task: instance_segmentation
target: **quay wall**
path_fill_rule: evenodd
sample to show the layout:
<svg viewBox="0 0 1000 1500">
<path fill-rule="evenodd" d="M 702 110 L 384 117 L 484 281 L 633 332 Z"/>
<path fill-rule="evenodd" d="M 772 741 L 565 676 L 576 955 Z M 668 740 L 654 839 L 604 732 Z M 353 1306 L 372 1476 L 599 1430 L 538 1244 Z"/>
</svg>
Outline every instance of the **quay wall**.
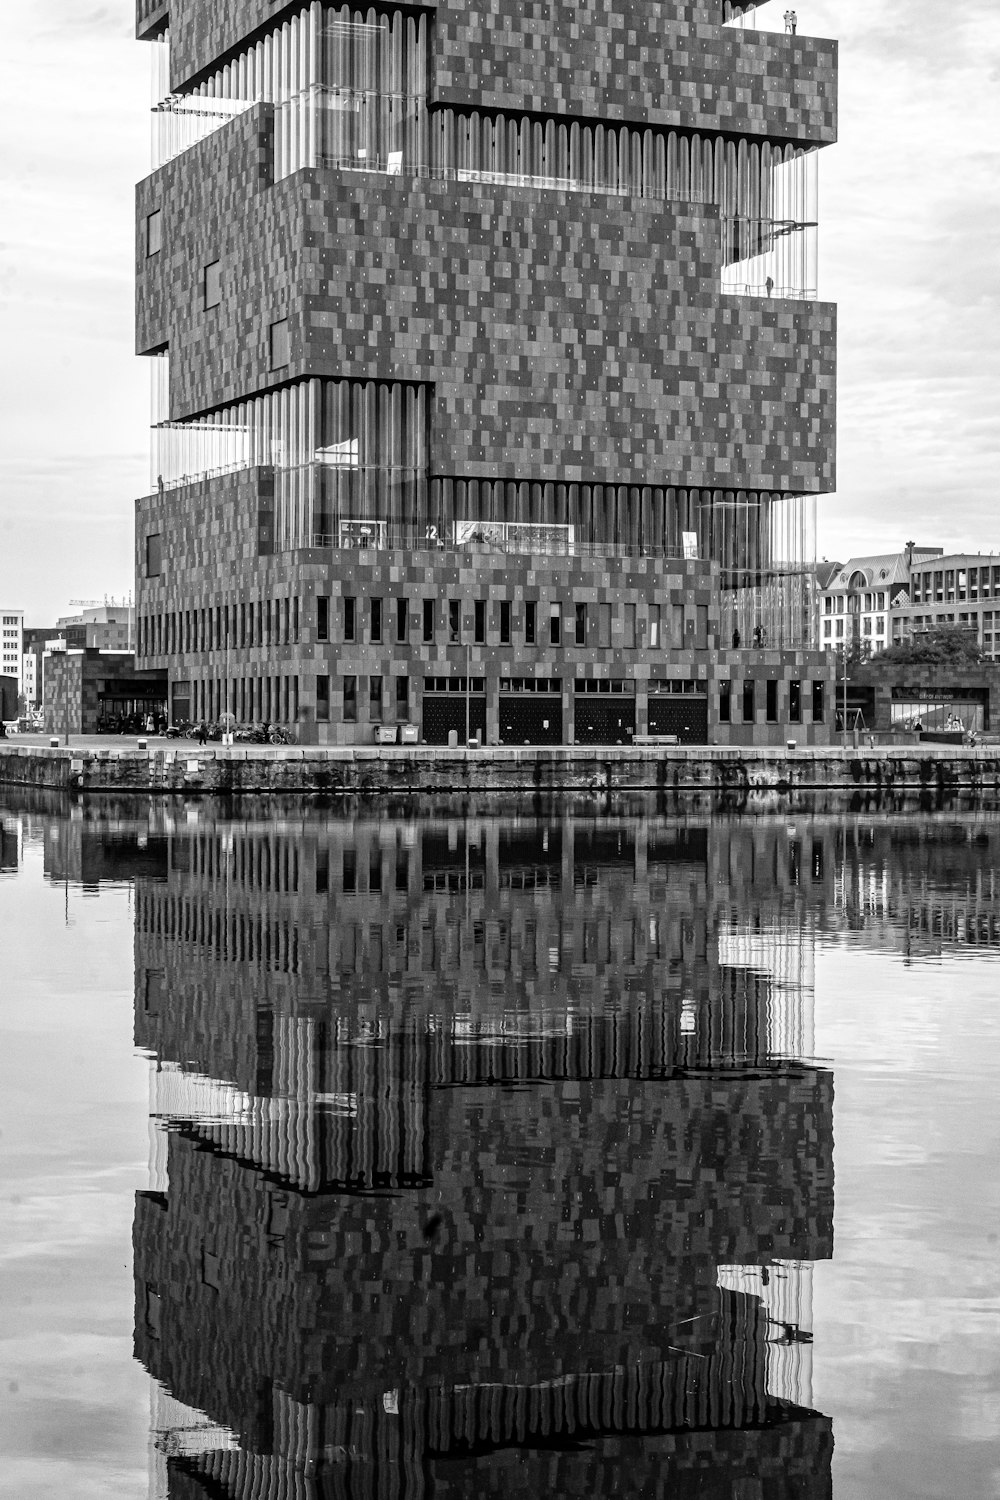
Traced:
<svg viewBox="0 0 1000 1500">
<path fill-rule="evenodd" d="M 193 795 L 341 794 L 446 791 L 519 792 L 685 790 L 729 793 L 826 789 L 886 791 L 902 789 L 986 792 L 1000 790 L 1000 752 L 994 747 L 969 748 L 935 745 L 867 749 L 811 748 L 750 750 L 730 747 L 679 748 L 658 746 L 447 749 L 437 747 L 237 748 L 179 746 L 169 742 L 146 750 L 0 745 L 0 783 L 88 794 L 134 792 Z"/>
</svg>

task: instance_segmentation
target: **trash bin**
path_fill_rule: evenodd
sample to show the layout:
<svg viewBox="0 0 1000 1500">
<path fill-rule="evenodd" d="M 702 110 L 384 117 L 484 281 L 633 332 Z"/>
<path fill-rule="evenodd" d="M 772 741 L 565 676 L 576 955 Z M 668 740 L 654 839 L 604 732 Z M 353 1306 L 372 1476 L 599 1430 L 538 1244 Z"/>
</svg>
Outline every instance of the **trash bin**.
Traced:
<svg viewBox="0 0 1000 1500">
<path fill-rule="evenodd" d="M 418 744 L 418 728 L 416 725 L 406 724 L 400 727 L 400 741 L 404 744 Z"/>
<path fill-rule="evenodd" d="M 457 748 L 458 744 L 458 731 L 453 729 L 448 732 L 448 748 Z"/>
</svg>

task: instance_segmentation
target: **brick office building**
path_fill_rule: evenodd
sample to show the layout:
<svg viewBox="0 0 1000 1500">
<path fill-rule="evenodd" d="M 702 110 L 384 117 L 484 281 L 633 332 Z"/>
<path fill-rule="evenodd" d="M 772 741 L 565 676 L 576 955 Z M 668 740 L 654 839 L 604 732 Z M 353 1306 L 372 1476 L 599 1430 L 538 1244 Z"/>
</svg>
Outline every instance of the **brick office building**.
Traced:
<svg viewBox="0 0 1000 1500">
<path fill-rule="evenodd" d="M 171 714 L 290 722 L 303 742 L 350 743 L 407 722 L 430 742 L 468 728 L 498 742 L 624 742 L 637 733 L 675 733 L 688 742 L 823 742 L 830 736 L 832 666 L 814 651 L 810 505 L 834 486 L 835 310 L 814 293 L 816 152 L 836 137 L 836 44 L 737 29 L 725 0 L 526 6 L 511 0 L 369 7 L 248 0 L 222 9 L 190 0 L 139 0 L 138 34 L 152 42 L 162 97 L 154 112 L 157 169 L 137 190 L 137 349 L 154 364 L 154 493 L 136 503 L 140 660 L 170 672 Z"/>
</svg>

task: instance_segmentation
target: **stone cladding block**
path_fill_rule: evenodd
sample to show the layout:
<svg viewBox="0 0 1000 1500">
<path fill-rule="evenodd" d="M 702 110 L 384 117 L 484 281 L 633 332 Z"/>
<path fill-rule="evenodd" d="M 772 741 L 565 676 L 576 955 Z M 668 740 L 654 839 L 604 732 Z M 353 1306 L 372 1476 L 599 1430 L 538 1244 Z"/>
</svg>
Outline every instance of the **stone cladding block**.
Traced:
<svg viewBox="0 0 1000 1500">
<path fill-rule="evenodd" d="M 822 145 L 837 139 L 837 43 L 823 39 L 723 28 L 721 0 L 488 0 L 428 0 L 422 8 L 432 15 L 431 97 L 433 102 L 723 131 Z M 173 0 L 169 7 L 172 89 L 190 85 L 252 37 L 303 6 L 273 0 L 234 0 L 225 6 L 196 0 Z M 140 22 L 151 1 L 139 0 Z M 149 34 L 152 17 L 140 26 L 140 34 Z M 167 10 L 160 6 L 155 17 L 161 23 Z"/>
<path fill-rule="evenodd" d="M 448 475 L 739 487 L 819 493 L 835 488 L 836 309 L 828 304 L 722 296 L 718 211 L 684 211 L 635 199 L 591 200 L 534 189 L 437 182 L 357 183 L 327 171 L 307 170 L 262 192 L 267 112 L 255 109 L 156 174 L 139 187 L 139 221 L 158 207 L 164 214 L 164 249 L 137 262 L 137 346 L 140 352 L 170 345 L 172 417 L 181 419 L 302 376 L 408 380 L 434 384 L 430 470 Z M 268 329 L 279 317 L 289 319 L 291 361 L 280 373 L 268 369 Z M 204 265 L 222 260 L 223 304 L 206 311 L 199 303 Z"/>
</svg>

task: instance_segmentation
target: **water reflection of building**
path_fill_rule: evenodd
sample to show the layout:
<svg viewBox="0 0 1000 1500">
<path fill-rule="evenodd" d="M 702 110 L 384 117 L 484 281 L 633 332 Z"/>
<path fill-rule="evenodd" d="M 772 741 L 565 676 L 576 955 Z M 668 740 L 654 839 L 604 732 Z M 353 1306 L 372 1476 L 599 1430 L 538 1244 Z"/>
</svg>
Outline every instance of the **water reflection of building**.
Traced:
<svg viewBox="0 0 1000 1500">
<path fill-rule="evenodd" d="M 136 1206 L 136 1352 L 156 1378 L 160 1493 L 249 1497 L 537 1492 L 618 1494 L 625 1464 L 632 1491 L 670 1494 L 739 1493 L 738 1484 L 795 1483 L 809 1499 L 830 1494 L 830 1423 L 811 1411 L 809 1262 L 830 1254 L 832 1234 L 832 1081 L 789 1044 L 810 1034 L 809 946 L 809 899 L 783 826 L 562 819 L 355 820 L 181 829 L 167 839 L 166 879 L 139 879 L 136 894 L 136 1036 L 154 1063 L 154 1185 Z M 763 940 L 735 952 L 734 920 L 774 933 L 789 918 L 786 947 Z M 799 946 L 801 958 L 783 968 L 775 957 Z"/>
<path fill-rule="evenodd" d="M 905 953 L 938 953 L 953 947 L 1000 947 L 1000 827 L 994 819 L 973 815 L 943 821 L 910 818 L 891 821 L 864 820 L 845 827 L 837 840 L 833 925 L 871 945 Z"/>
</svg>

